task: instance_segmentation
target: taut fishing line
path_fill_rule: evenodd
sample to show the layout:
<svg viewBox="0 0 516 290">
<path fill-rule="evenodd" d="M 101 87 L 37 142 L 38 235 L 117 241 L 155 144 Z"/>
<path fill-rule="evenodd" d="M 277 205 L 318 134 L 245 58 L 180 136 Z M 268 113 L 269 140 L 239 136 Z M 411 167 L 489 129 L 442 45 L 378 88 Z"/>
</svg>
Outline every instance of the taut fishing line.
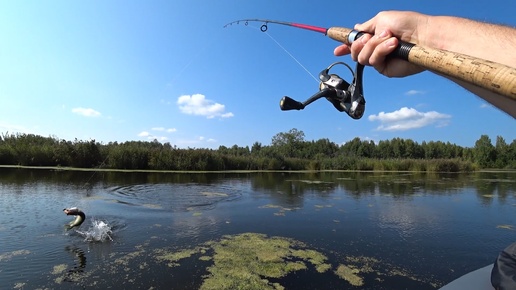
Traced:
<svg viewBox="0 0 516 290">
<path fill-rule="evenodd" d="M 310 73 L 302 63 L 298 60 L 284 47 L 273 37 L 267 33 L 268 27 L 268 23 L 272 23 L 295 27 L 326 34 L 327 29 L 314 26 L 267 20 L 253 19 L 235 21 L 227 24 L 223 27 L 227 27 L 244 21 L 247 27 L 249 22 L 260 22 L 264 23 L 259 27 L 260 31 L 265 33 L 270 38 L 307 72 L 315 81 L 319 83 L 319 91 L 311 97 L 302 103 L 285 96 L 281 99 L 280 104 L 281 110 L 301 110 L 311 103 L 321 98 L 326 98 L 339 112 L 346 112 L 352 119 L 359 119 L 363 116 L 365 108 L 365 100 L 363 95 L 362 82 L 362 75 L 364 66 L 357 63 L 355 72 L 346 64 L 342 62 L 337 62 L 332 64 L 321 72 L 318 79 Z M 350 68 L 354 78 L 352 82 L 348 83 L 337 75 L 329 73 L 330 69 L 337 64 L 344 65 Z"/>
<path fill-rule="evenodd" d="M 186 65 L 182 67 L 177 74 L 173 77 L 169 83 L 172 85 L 173 85 L 178 78 L 182 76 L 183 72 L 195 61 L 208 46 L 209 45 L 204 45 L 206 46 L 203 46 L 201 50 L 200 50 L 192 57 L 189 60 L 186 64 Z M 211 46 L 211 43 L 210 44 Z"/>
<path fill-rule="evenodd" d="M 296 58 L 283 46 L 273 37 L 267 31 L 267 25 L 265 24 L 261 26 L 259 30 L 262 32 L 263 32 L 272 40 L 286 53 L 306 72 L 318 83 L 319 81 L 300 61 Z M 248 27 L 250 27 L 255 29 L 259 29 L 258 28 L 251 26 Z M 249 25 L 247 23 L 244 25 L 248 26 Z"/>
<path fill-rule="evenodd" d="M 417 65 L 426 70 L 432 71 L 474 85 L 501 96 L 505 97 L 516 102 L 516 68 L 461 53 L 421 46 L 415 43 L 411 43 L 398 39 L 398 45 L 389 56 Z M 319 98 L 324 97 L 328 100 L 340 111 L 344 111 L 353 118 L 357 119 L 362 116 L 365 102 L 362 91 L 362 77 L 363 67 L 357 63 L 352 83 L 347 83 L 335 74 L 327 74 L 332 65 L 319 74 L 321 91 L 303 103 L 284 98 L 280 104 L 283 111 L 292 109 L 301 110 L 308 104 Z M 260 30 L 266 33 L 269 24 L 276 24 L 320 33 L 332 39 L 349 46 L 355 41 L 367 33 L 349 28 L 341 27 L 331 27 L 327 28 L 298 23 L 265 19 L 249 18 L 228 22 L 224 27 L 243 22 L 247 27 L 249 22 L 255 22 L 262 23 Z M 360 106 L 352 105 L 350 108 L 347 104 L 357 104 L 357 101 Z M 332 95 L 320 95 L 323 91 Z M 349 95 L 353 101 L 348 102 Z"/>
<path fill-rule="evenodd" d="M 266 31 L 265 34 L 269 37 L 281 48 L 298 64 L 317 82 L 318 84 L 319 80 L 299 61 L 286 49 L 274 38 L 268 33 Z"/>
</svg>

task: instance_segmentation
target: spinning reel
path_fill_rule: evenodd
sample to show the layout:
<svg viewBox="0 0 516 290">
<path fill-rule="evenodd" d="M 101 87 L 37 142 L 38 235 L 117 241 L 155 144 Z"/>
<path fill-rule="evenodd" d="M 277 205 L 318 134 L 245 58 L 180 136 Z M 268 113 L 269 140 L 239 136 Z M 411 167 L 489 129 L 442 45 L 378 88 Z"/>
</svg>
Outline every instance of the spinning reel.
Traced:
<svg viewBox="0 0 516 290">
<path fill-rule="evenodd" d="M 347 113 L 352 119 L 359 119 L 363 116 L 365 109 L 365 100 L 363 94 L 363 86 L 362 82 L 364 65 L 357 63 L 355 73 L 348 64 L 341 62 L 335 62 L 319 73 L 320 85 L 319 83 L 319 92 L 318 92 L 302 103 L 295 100 L 287 96 L 283 97 L 280 102 L 280 106 L 281 110 L 301 110 L 311 103 L 323 97 L 325 97 L 338 111 Z M 346 81 L 335 74 L 329 74 L 329 69 L 338 64 L 346 65 L 353 75 L 353 80 L 351 84 Z"/>
</svg>

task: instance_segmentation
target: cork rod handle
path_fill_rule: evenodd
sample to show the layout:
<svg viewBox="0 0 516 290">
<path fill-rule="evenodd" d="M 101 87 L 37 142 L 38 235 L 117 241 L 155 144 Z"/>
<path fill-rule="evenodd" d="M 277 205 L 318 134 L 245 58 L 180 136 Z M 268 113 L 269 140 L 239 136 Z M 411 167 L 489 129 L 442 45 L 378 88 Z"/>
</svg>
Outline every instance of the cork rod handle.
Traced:
<svg viewBox="0 0 516 290">
<path fill-rule="evenodd" d="M 516 69 L 505 65 L 467 55 L 439 49 L 426 48 L 418 45 L 401 41 L 398 47 L 391 56 L 406 60 L 423 68 L 440 74 L 455 78 L 488 90 L 516 101 Z M 327 30 L 327 35 L 333 39 L 346 44 L 350 44 L 364 33 L 347 28 L 339 27 L 332 27 Z"/>
</svg>

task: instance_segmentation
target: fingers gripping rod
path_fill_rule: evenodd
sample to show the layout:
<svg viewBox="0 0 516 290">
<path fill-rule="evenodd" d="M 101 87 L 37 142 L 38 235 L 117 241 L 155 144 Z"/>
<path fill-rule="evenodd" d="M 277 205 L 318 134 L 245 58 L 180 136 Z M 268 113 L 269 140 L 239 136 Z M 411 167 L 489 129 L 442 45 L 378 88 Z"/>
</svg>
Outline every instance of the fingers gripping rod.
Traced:
<svg viewBox="0 0 516 290">
<path fill-rule="evenodd" d="M 500 95 L 516 101 L 516 68 L 479 58 L 463 54 L 443 50 L 424 47 L 419 45 L 406 42 L 400 40 L 398 46 L 391 56 L 408 61 L 430 71 L 466 82 Z M 267 24 L 271 23 L 289 26 L 312 31 L 322 33 L 335 40 L 349 45 L 366 33 L 347 28 L 337 27 L 324 28 L 310 25 L 289 22 L 261 19 L 243 19 L 226 24 L 224 27 L 242 22 L 246 24 L 251 21 L 260 22 L 264 23 L 260 28 L 263 32 L 267 30 Z"/>
<path fill-rule="evenodd" d="M 503 96 L 516 100 L 516 69 L 505 65 L 467 55 L 439 49 L 435 49 L 423 47 L 416 44 L 400 41 L 398 46 L 391 56 L 402 59 L 428 70 L 464 81 Z M 327 30 L 327 35 L 331 38 L 346 44 L 351 44 L 365 33 L 354 30 L 340 27 L 332 27 Z"/>
</svg>

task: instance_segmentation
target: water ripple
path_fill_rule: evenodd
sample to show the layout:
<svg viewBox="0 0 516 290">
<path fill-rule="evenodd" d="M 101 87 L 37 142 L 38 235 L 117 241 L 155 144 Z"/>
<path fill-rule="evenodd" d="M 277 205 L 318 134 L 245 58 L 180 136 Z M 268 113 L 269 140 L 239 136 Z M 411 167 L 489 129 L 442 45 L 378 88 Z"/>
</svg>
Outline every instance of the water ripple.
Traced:
<svg viewBox="0 0 516 290">
<path fill-rule="evenodd" d="M 194 209 L 213 209 L 218 203 L 236 200 L 242 196 L 241 190 L 228 186 L 216 186 L 193 184 L 137 184 L 132 185 L 112 187 L 108 191 L 110 196 L 115 199 L 118 203 L 130 205 L 142 206 L 147 208 L 177 211 L 190 211 Z"/>
</svg>

